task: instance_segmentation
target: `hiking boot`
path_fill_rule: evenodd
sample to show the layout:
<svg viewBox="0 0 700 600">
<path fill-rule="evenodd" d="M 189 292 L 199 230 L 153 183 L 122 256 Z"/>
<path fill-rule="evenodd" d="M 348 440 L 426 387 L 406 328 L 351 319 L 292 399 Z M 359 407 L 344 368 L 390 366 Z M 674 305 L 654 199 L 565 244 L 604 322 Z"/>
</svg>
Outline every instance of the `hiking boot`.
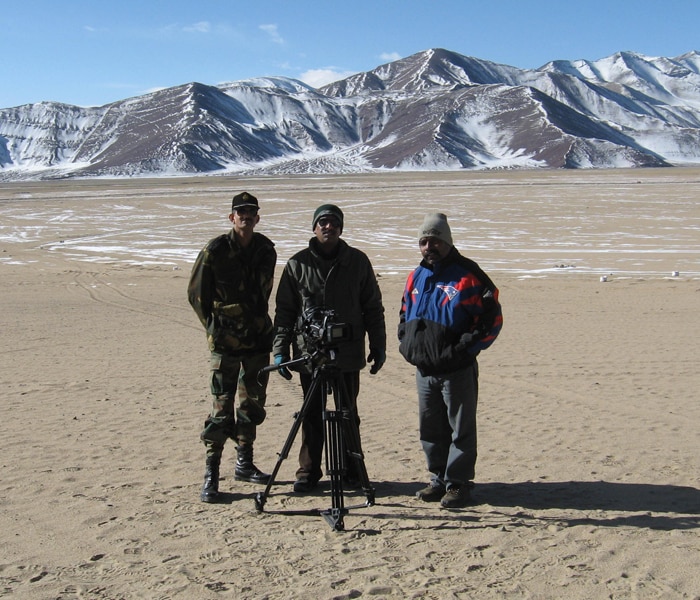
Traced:
<svg viewBox="0 0 700 600">
<path fill-rule="evenodd" d="M 460 508 L 471 504 L 471 496 L 469 486 L 451 486 L 440 500 L 440 503 L 443 508 Z"/>
<path fill-rule="evenodd" d="M 212 503 L 217 501 L 219 494 L 219 472 L 221 456 L 219 455 L 212 455 L 206 457 L 206 468 L 204 482 L 200 495 L 201 502 Z"/>
<path fill-rule="evenodd" d="M 446 490 L 444 486 L 438 485 L 429 484 L 428 486 L 420 490 L 416 493 L 416 497 L 420 500 L 427 502 L 436 502 L 441 500 L 445 494 Z"/>
<path fill-rule="evenodd" d="M 237 459 L 234 472 L 234 480 L 241 481 L 266 485 L 269 482 L 270 475 L 259 470 L 255 465 L 253 461 L 253 447 L 250 445 L 241 445 L 237 447 Z"/>
<path fill-rule="evenodd" d="M 315 489 L 318 483 L 318 479 L 313 479 L 306 475 L 298 476 L 293 486 L 293 491 L 297 493 L 306 493 L 310 492 Z"/>
</svg>

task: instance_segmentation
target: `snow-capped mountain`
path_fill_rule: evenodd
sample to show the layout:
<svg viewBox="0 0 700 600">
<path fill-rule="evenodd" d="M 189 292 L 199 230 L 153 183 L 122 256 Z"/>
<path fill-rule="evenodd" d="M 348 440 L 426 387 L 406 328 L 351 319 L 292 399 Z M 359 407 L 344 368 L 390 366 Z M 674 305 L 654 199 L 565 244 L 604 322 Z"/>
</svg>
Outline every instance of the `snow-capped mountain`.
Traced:
<svg viewBox="0 0 700 600">
<path fill-rule="evenodd" d="M 216 86 L 191 83 L 98 107 L 85 108 L 49 102 L 0 109 L 0 181 L 68 177 L 196 174 L 201 173 L 291 173 L 368 171 L 378 169 L 437 170 L 504 168 L 599 168 L 700 164 L 700 53 L 693 52 L 674 58 L 652 58 L 625 51 L 597 61 L 553 61 L 536 70 L 524 70 L 434 48 L 317 89 L 289 78 L 271 77 L 232 82 Z"/>
</svg>

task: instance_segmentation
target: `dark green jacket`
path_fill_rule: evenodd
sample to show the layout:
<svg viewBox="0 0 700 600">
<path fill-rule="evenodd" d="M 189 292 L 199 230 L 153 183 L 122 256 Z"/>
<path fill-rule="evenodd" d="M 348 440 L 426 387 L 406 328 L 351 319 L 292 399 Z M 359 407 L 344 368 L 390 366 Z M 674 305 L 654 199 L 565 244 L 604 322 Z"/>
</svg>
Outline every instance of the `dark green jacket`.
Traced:
<svg viewBox="0 0 700 600">
<path fill-rule="evenodd" d="M 360 250 L 350 247 L 344 240 L 340 240 L 337 255 L 331 260 L 324 259 L 317 249 L 316 239 L 312 237 L 307 248 L 297 253 L 289 260 L 281 276 L 276 296 L 275 331 L 273 354 L 296 359 L 308 350 L 302 336 L 298 335 L 298 318 L 309 308 L 318 307 L 335 311 L 335 322 L 351 325 L 351 339 L 338 345 L 337 366 L 344 371 L 361 370 L 365 365 L 365 334 L 369 339 L 369 349 L 386 349 L 386 336 L 384 312 L 381 293 L 373 268 L 368 257 Z"/>
<path fill-rule="evenodd" d="M 193 267 L 188 288 L 188 299 L 206 330 L 210 350 L 214 352 L 247 355 L 270 352 L 274 328 L 268 311 L 277 257 L 273 242 L 260 233 L 254 233 L 251 244 L 246 248 L 241 248 L 232 229 L 228 234 L 212 239 L 199 254 Z"/>
</svg>

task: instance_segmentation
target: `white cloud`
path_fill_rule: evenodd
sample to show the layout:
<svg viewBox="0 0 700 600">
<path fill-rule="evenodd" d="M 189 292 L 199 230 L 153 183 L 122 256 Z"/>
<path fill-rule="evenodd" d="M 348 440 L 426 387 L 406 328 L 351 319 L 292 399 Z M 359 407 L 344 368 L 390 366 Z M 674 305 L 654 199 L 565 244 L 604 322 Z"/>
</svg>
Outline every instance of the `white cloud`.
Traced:
<svg viewBox="0 0 700 600">
<path fill-rule="evenodd" d="M 392 62 L 401 59 L 402 57 L 399 53 L 395 52 L 385 52 L 380 54 L 379 58 L 388 62 Z"/>
<path fill-rule="evenodd" d="M 275 24 L 264 24 L 259 26 L 260 29 L 268 34 L 273 42 L 279 44 L 284 44 L 284 39 L 280 35 L 278 31 L 278 26 Z"/>
<path fill-rule="evenodd" d="M 201 21 L 191 25 L 183 27 L 184 32 L 204 33 L 208 33 L 211 29 L 211 24 L 207 21 Z"/>
<path fill-rule="evenodd" d="M 314 69 L 306 71 L 300 75 L 299 79 L 303 82 L 313 87 L 317 88 L 332 82 L 340 80 L 355 74 L 357 72 L 351 71 L 341 71 L 331 68 L 325 68 L 323 69 Z"/>
</svg>

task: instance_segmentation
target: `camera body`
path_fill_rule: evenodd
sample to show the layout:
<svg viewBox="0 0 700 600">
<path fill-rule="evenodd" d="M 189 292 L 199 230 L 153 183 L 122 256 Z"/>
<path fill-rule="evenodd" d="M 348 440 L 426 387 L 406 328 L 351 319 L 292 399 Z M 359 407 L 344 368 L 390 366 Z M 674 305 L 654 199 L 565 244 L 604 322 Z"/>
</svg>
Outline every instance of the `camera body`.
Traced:
<svg viewBox="0 0 700 600">
<path fill-rule="evenodd" d="M 328 351 L 336 348 L 338 344 L 350 340 L 352 335 L 352 330 L 350 324 L 336 322 L 336 315 L 333 310 L 321 307 L 313 307 L 304 311 L 299 319 L 298 330 L 304 340 L 307 350 L 311 353 Z"/>
</svg>

